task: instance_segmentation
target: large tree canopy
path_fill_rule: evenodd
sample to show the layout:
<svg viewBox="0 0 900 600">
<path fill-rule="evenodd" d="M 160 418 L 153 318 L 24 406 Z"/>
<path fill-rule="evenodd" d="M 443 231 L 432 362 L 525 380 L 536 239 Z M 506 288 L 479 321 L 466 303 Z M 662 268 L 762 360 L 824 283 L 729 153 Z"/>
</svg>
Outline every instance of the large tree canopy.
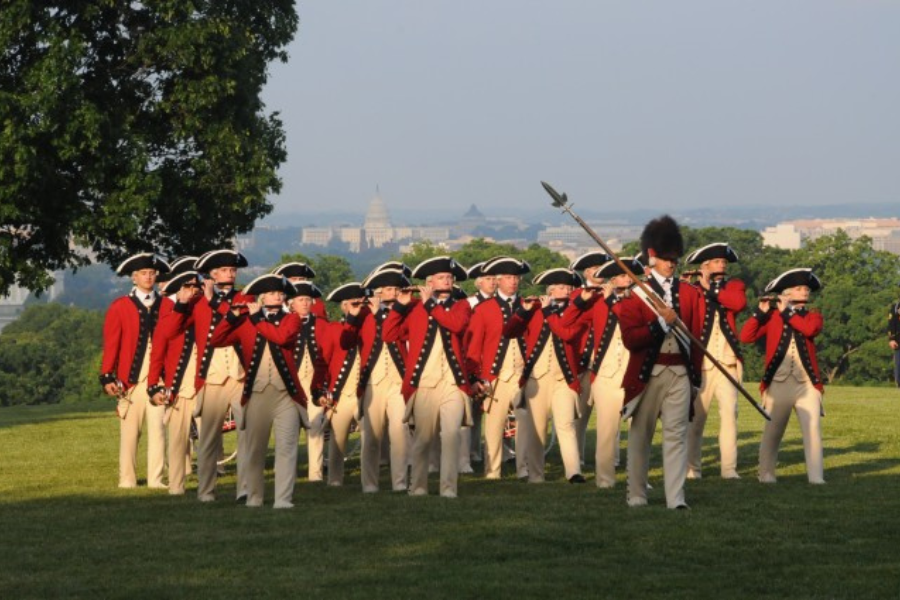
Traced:
<svg viewBox="0 0 900 600">
<path fill-rule="evenodd" d="M 284 133 L 277 114 L 266 115 L 260 96 L 271 60 L 286 60 L 285 47 L 293 37 L 298 22 L 293 0 L 145 0 L 136 2 L 5 0 L 0 15 L 0 295 L 14 283 L 36 290 L 49 285 L 48 270 L 86 265 L 92 260 L 77 248 L 90 248 L 96 260 L 114 264 L 129 252 L 159 250 L 173 254 L 192 253 L 230 244 L 234 234 L 251 230 L 255 220 L 272 210 L 265 197 L 281 188 L 276 169 L 285 161 Z"/>
</svg>

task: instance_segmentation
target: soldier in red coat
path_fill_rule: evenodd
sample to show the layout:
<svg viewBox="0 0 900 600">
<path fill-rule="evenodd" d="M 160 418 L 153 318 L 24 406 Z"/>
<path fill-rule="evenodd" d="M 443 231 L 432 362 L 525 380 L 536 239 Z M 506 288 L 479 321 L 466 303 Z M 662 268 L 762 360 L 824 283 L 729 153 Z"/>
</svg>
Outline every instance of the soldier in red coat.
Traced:
<svg viewBox="0 0 900 600">
<path fill-rule="evenodd" d="M 688 508 L 684 495 L 684 487 L 687 471 L 687 434 L 693 389 L 699 387 L 703 353 L 677 334 L 674 323 L 679 318 L 696 338 L 702 334 L 703 305 L 699 291 L 692 285 L 680 283 L 674 272 L 683 251 L 683 240 L 677 223 L 667 215 L 649 222 L 640 236 L 642 249 L 648 256 L 650 267 L 647 285 L 666 305 L 657 312 L 650 308 L 640 288 L 618 305 L 618 312 L 623 342 L 631 354 L 623 383 L 625 391 L 625 414 L 632 417 L 627 452 L 628 492 L 627 501 L 630 507 L 646 505 L 650 450 L 658 419 L 663 423 L 663 464 L 667 507 L 671 509 Z"/>
<path fill-rule="evenodd" d="M 587 428 L 590 420 L 594 402 L 592 398 L 591 373 L 589 367 L 595 337 L 591 319 L 588 318 L 584 327 L 578 337 L 577 346 L 579 354 L 578 374 L 580 381 L 580 388 L 578 410 L 579 417 L 576 423 L 576 433 L 581 464 L 585 463 L 584 448 Z M 596 276 L 600 268 L 611 260 L 609 255 L 602 251 L 590 251 L 574 259 L 569 265 L 569 269 L 581 272 L 584 285 L 588 287 L 595 287 L 603 284 L 603 279 Z M 573 291 L 570 301 L 581 295 L 581 287 Z"/>
<path fill-rule="evenodd" d="M 811 292 L 821 289 L 823 283 L 807 268 L 799 268 L 784 272 L 767 285 L 764 293 L 777 295 L 777 300 L 761 300 L 757 309 L 741 329 L 740 340 L 745 343 L 753 343 L 764 338 L 766 347 L 765 369 L 760 388 L 763 393 L 763 405 L 772 417 L 765 425 L 759 451 L 759 482 L 776 483 L 775 472 L 779 446 L 792 410 L 796 412 L 802 433 L 808 480 L 811 484 L 824 484 L 821 418 L 824 414 L 822 400 L 824 389 L 817 362 L 814 340 L 823 328 L 823 318 L 819 312 L 806 308 Z"/>
<path fill-rule="evenodd" d="M 453 498 L 457 497 L 459 434 L 460 428 L 466 420 L 466 398 L 468 383 L 462 350 L 462 339 L 469 322 L 471 307 L 467 301 L 456 301 L 451 298 L 454 275 L 459 266 L 449 256 L 440 256 L 424 261 L 413 270 L 412 277 L 426 280 L 419 288 L 421 299 L 413 299 L 411 291 L 402 291 L 383 325 L 382 334 L 385 342 L 395 342 L 407 337 L 408 351 L 402 391 L 407 403 L 406 418 L 414 430 L 410 494 L 416 496 L 428 494 L 428 458 L 432 440 L 440 433 L 441 445 L 440 492 L 443 497 Z"/>
<path fill-rule="evenodd" d="M 542 272 L 532 282 L 537 285 L 545 285 L 547 294 L 539 298 L 541 310 L 533 310 L 537 302 L 530 299 L 524 300 L 506 329 L 510 337 L 525 334 L 526 360 L 520 381 L 524 388 L 524 402 L 528 410 L 529 418 L 517 423 L 517 429 L 524 428 L 526 437 L 526 459 L 529 483 L 540 483 L 544 481 L 545 465 L 544 449 L 546 441 L 548 420 L 552 414 L 566 477 L 570 483 L 583 483 L 576 434 L 580 381 L 578 377 L 578 337 L 585 324 L 565 326 L 561 318 L 573 289 L 582 283 L 579 275 L 569 269 L 557 268 Z M 520 321 L 525 323 L 524 332 L 519 325 Z"/>
<path fill-rule="evenodd" d="M 165 454 L 164 407 L 150 404 L 145 381 L 149 372 L 152 337 L 163 304 L 171 302 L 155 293 L 154 286 L 158 273 L 168 271 L 168 263 L 151 253 L 142 253 L 127 259 L 115 269 L 118 276 L 130 275 L 134 286 L 130 293 L 113 301 L 106 314 L 103 332 L 103 352 L 100 376 L 100 383 L 107 394 L 118 399 L 117 413 L 120 420 L 119 488 L 133 488 L 137 486 L 136 466 L 138 445 L 145 413 L 148 421 L 148 487 L 164 489 Z"/>
<path fill-rule="evenodd" d="M 169 482 L 169 494 L 182 496 L 185 492 L 185 480 L 190 464 L 190 432 L 196 397 L 195 378 L 197 352 L 192 329 L 189 325 L 185 330 L 171 338 L 166 337 L 163 327 L 157 327 L 154 334 L 150 368 L 147 381 L 149 398 L 157 404 L 165 404 L 165 420 L 168 430 Z M 185 271 L 177 274 L 166 282 L 162 292 L 179 303 L 187 304 L 201 293 L 199 275 L 194 271 Z M 174 309 L 175 303 L 165 303 L 162 309 L 166 314 Z M 173 270 L 178 268 L 177 261 L 173 265 Z"/>
<path fill-rule="evenodd" d="M 264 471 L 269 441 L 274 429 L 275 445 L 275 490 L 274 509 L 293 508 L 293 492 L 296 479 L 299 431 L 307 399 L 297 378 L 293 354 L 296 338 L 301 326 L 298 315 L 284 312 L 283 307 L 286 298 L 295 293 L 294 288 L 282 275 L 267 274 L 259 277 L 247 285 L 244 291 L 248 296 L 257 296 L 257 301 L 248 300 L 245 306 L 233 306 L 208 342 L 215 347 L 239 346 L 246 375 L 241 396 L 243 415 L 239 427 L 244 433 L 246 441 L 246 454 L 241 466 L 244 470 L 248 496 L 246 506 L 259 507 L 263 505 L 265 486 Z"/>
<path fill-rule="evenodd" d="M 521 404 L 521 382 L 526 360 L 526 345 L 524 337 L 524 326 L 520 326 L 520 336 L 505 336 L 505 328 L 522 304 L 518 292 L 521 276 L 531 271 L 527 263 L 511 257 L 496 257 L 482 266 L 482 272 L 497 279 L 497 294 L 476 305 L 468 329 L 468 341 L 466 347 L 466 362 L 474 395 L 485 398 L 478 412 L 486 413 L 484 474 L 487 479 L 500 479 L 503 459 L 503 439 L 508 413 Z M 523 439 L 527 436 L 526 427 L 516 427 L 516 460 L 522 462 L 523 473 L 527 473 Z M 527 411 L 523 410 L 521 422 L 527 423 Z"/>
<path fill-rule="evenodd" d="M 234 290 L 238 269 L 247 266 L 246 257 L 232 250 L 223 249 L 208 252 L 198 259 L 194 269 L 202 275 L 203 295 L 186 304 L 177 302 L 173 311 L 165 316 L 160 322 L 164 337 L 171 338 L 183 333 L 192 322 L 198 357 L 194 384 L 197 391 L 195 416 L 202 419 L 197 450 L 198 500 L 202 502 L 214 502 L 217 474 L 217 463 L 222 442 L 222 424 L 228 407 L 232 407 L 236 420 L 240 421 L 242 408 L 240 402 L 245 374 L 238 349 L 231 346 L 215 348 L 208 342 L 232 306 L 244 306 L 254 299 Z M 238 502 L 246 502 L 246 485 L 243 475 L 242 462 L 246 454 L 244 434 L 238 429 L 238 482 L 236 493 Z"/>
<path fill-rule="evenodd" d="M 331 427 L 328 457 L 328 486 L 339 486 L 343 484 L 344 460 L 351 427 L 358 420 L 359 408 L 359 389 L 361 370 L 359 330 L 368 311 L 365 305 L 369 292 L 358 282 L 351 282 L 334 289 L 327 297 L 326 301 L 339 303 L 344 316 L 340 322 L 319 324 L 325 333 L 321 346 L 322 354 L 327 367 L 327 387 L 322 393 L 316 394 L 315 398 L 327 397 L 325 420 Z"/>
<path fill-rule="evenodd" d="M 315 398 L 314 392 L 321 393 L 317 388 L 325 382 L 327 374 L 327 364 L 323 356 L 322 348 L 328 328 L 327 321 L 316 316 L 312 311 L 314 298 L 321 297 L 321 293 L 315 285 L 308 281 L 293 283 L 297 294 L 289 301 L 291 312 L 295 313 L 300 320 L 300 329 L 295 342 L 293 355 L 299 382 L 307 398 L 311 400 Z M 326 425 L 324 408 L 320 403 L 311 401 L 306 405 L 308 427 L 306 428 L 308 471 L 308 479 L 312 482 L 323 481 L 324 465 L 324 446 Z"/>
<path fill-rule="evenodd" d="M 380 463 L 384 439 L 389 439 L 391 480 L 393 491 L 407 491 L 408 452 L 410 443 L 409 429 L 404 421 L 405 403 L 401 389 L 404 376 L 407 350 L 405 340 L 388 343 L 383 340 L 383 325 L 401 290 L 411 285 L 403 271 L 399 269 L 379 268 L 361 284 L 372 293 L 369 299 L 370 311 L 366 311 L 360 331 L 362 370 L 359 383 L 359 396 L 361 400 L 362 434 L 361 473 L 363 493 L 378 492 Z"/>
<path fill-rule="evenodd" d="M 697 283 L 702 295 L 704 311 L 702 341 L 707 349 L 729 372 L 736 381 L 742 381 L 742 355 L 736 329 L 736 315 L 746 308 L 746 296 L 744 283 L 739 279 L 726 277 L 726 265 L 738 261 L 738 254 L 726 243 L 713 243 L 699 249 L 690 254 L 686 260 L 688 264 L 699 265 L 699 277 Z M 719 429 L 720 473 L 723 479 L 738 479 L 737 466 L 737 436 L 738 390 L 713 364 L 708 358 L 704 358 L 702 369 L 702 382 L 698 396 L 694 402 L 694 415 L 689 428 L 688 441 L 688 479 L 697 479 L 701 477 L 701 458 L 703 433 L 713 396 L 717 398 L 720 421 Z"/>
<path fill-rule="evenodd" d="M 315 278 L 316 274 L 313 268 L 307 264 L 302 262 L 289 262 L 276 267 L 273 271 L 274 274 L 283 275 L 290 283 L 295 284 L 303 282 L 311 282 Z M 319 293 L 312 298 L 311 314 L 315 315 L 317 319 L 328 320 L 325 304 L 321 300 L 321 293 L 315 286 L 312 291 Z"/>
<path fill-rule="evenodd" d="M 589 375 L 592 402 L 597 407 L 596 426 L 597 440 L 595 453 L 596 485 L 601 488 L 612 488 L 615 484 L 615 469 L 619 462 L 620 426 L 624 395 L 622 384 L 629 360 L 629 352 L 624 345 L 616 306 L 631 295 L 632 281 L 616 261 L 609 260 L 594 271 L 593 278 L 605 281 L 601 288 L 583 287 L 563 315 L 563 324 L 570 326 L 584 319 L 588 320 L 592 329 L 588 345 L 581 356 L 588 356 L 586 371 Z M 643 264 L 630 257 L 621 257 L 622 262 L 637 274 L 643 273 Z"/>
</svg>

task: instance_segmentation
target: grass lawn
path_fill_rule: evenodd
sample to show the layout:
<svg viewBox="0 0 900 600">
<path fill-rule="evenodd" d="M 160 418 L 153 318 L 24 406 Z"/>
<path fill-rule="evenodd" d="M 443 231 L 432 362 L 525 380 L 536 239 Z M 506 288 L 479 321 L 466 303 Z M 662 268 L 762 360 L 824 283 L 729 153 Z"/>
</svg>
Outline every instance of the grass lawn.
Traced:
<svg viewBox="0 0 900 600">
<path fill-rule="evenodd" d="M 118 428 L 110 403 L 0 409 L 0 599 L 65 597 L 126 598 L 212 597 L 459 598 L 900 598 L 900 392 L 892 388 L 829 388 L 826 394 L 827 418 L 823 421 L 826 486 L 807 485 L 798 425 L 793 417 L 781 448 L 778 484 L 763 486 L 754 477 L 762 420 L 747 404 L 740 407 L 739 481 L 720 481 L 715 439 L 718 425 L 715 407 L 707 427 L 703 479 L 686 483 L 691 512 L 665 509 L 658 433 L 651 473 L 650 506 L 634 510 L 626 507 L 623 471 L 614 490 L 597 490 L 592 479 L 593 435 L 588 432 L 588 485 L 572 486 L 563 479 L 558 453 L 551 454 L 546 485 L 520 483 L 508 464 L 502 482 L 487 482 L 474 475 L 462 476 L 458 499 L 414 498 L 386 491 L 365 496 L 360 492 L 358 460 L 350 461 L 344 488 L 331 488 L 298 480 L 293 511 L 271 510 L 271 471 L 266 508 L 256 510 L 234 505 L 234 470 L 220 480 L 219 500 L 209 505 L 196 502 L 192 477 L 186 497 L 170 497 L 165 491 L 116 489 Z M 389 489 L 386 466 L 382 472 L 382 490 Z"/>
</svg>

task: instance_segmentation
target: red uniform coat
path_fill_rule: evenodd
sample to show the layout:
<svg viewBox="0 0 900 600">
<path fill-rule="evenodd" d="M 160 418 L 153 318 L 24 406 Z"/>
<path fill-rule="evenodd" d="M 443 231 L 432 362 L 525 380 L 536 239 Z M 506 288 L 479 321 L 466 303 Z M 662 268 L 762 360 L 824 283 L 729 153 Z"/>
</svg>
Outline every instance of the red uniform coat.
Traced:
<svg viewBox="0 0 900 600">
<path fill-rule="evenodd" d="M 367 311 L 359 331 L 360 343 L 360 352 L 362 369 L 358 393 L 361 396 L 367 383 L 371 367 L 370 362 L 377 359 L 381 352 L 389 352 L 393 361 L 401 376 L 404 375 L 407 352 L 405 339 L 389 343 L 383 341 L 383 324 L 390 312 L 385 306 L 385 310 L 379 310 L 377 314 Z M 378 352 L 373 356 L 373 349 Z"/>
<path fill-rule="evenodd" d="M 736 315 L 747 307 L 745 284 L 740 279 L 729 279 L 712 282 L 709 291 L 695 285 L 701 296 L 703 315 L 703 327 L 701 339 L 704 344 L 708 344 L 714 322 L 715 311 L 719 312 L 720 326 L 726 339 L 739 360 L 744 361 L 737 338 Z"/>
<path fill-rule="evenodd" d="M 625 392 L 625 403 L 630 402 L 643 391 L 650 377 L 666 334 L 655 313 L 635 291 L 631 296 L 618 303 L 614 309 L 619 318 L 623 343 L 630 352 L 629 362 L 623 381 Z M 699 291 L 694 287 L 674 279 L 672 286 L 672 295 L 677 315 L 698 340 L 702 333 L 703 306 Z M 704 355 L 700 349 L 691 348 L 689 360 L 684 360 L 693 386 L 700 387 L 700 377 Z M 651 276 L 649 285 L 662 297 L 662 289 L 656 289 L 655 280 Z"/>
<path fill-rule="evenodd" d="M 247 374 L 244 383 L 241 402 L 245 404 L 250 400 L 258 368 L 264 353 L 266 344 L 269 344 L 272 358 L 289 394 L 293 400 L 305 407 L 308 402 L 297 377 L 297 366 L 294 361 L 294 349 L 301 324 L 300 318 L 295 314 L 287 314 L 280 312 L 275 323 L 266 319 L 262 310 L 254 315 L 237 317 L 230 311 L 209 339 L 209 345 L 213 347 L 223 347 L 240 343 L 242 364 Z"/>
<path fill-rule="evenodd" d="M 169 316 L 175 309 L 175 303 L 170 301 L 162 305 L 160 312 L 159 322 L 154 332 L 149 371 L 147 382 L 149 389 L 159 385 L 160 379 L 164 377 L 164 386 L 172 390 L 173 395 L 178 393 L 191 352 L 195 344 L 193 330 L 193 316 L 188 316 L 184 327 L 170 338 L 165 327 L 166 323 L 172 320 Z M 185 340 L 189 339 L 189 346 L 185 348 Z M 192 377 L 196 374 L 190 373 Z"/>
<path fill-rule="evenodd" d="M 324 303 L 319 299 L 315 299 L 311 305 L 310 313 L 319 319 L 323 321 L 328 321 L 328 317 L 326 307 Z"/>
<path fill-rule="evenodd" d="M 579 333 L 575 342 L 579 358 L 579 373 L 584 372 L 589 366 L 590 357 L 594 347 L 597 345 L 594 332 L 593 320 L 589 312 L 581 311 L 584 326 Z M 580 299 L 583 288 L 580 287 L 573 290 L 569 298 L 569 308 L 573 305 L 575 301 Z M 599 294 L 595 293 L 594 299 L 598 298 Z M 570 325 L 575 324 L 570 321 Z"/>
<path fill-rule="evenodd" d="M 575 326 L 586 323 L 592 333 L 585 339 L 591 343 L 580 350 L 583 368 L 590 369 L 592 382 L 594 381 L 616 328 L 620 323 L 614 307 L 625 298 L 614 295 L 607 299 L 603 295 L 595 293 L 593 297 L 587 301 L 582 300 L 579 294 L 562 314 L 562 321 L 565 326 Z M 591 363 L 591 356 L 595 357 Z"/>
<path fill-rule="evenodd" d="M 198 354 L 195 381 L 195 389 L 199 392 L 205 384 L 205 380 L 212 357 L 213 347 L 207 344 L 217 325 L 222 325 L 224 316 L 229 313 L 231 304 L 245 304 L 255 299 L 232 289 L 227 295 L 214 295 L 211 300 L 207 300 L 204 296 L 200 296 L 188 304 L 177 303 L 174 310 L 161 319 L 160 325 L 163 329 L 163 335 L 170 339 L 185 330 L 188 325 L 190 317 L 193 317 L 194 335 Z"/>
<path fill-rule="evenodd" d="M 510 338 L 504 335 L 504 329 L 513 316 L 515 309 L 522 305 L 517 297 L 511 308 L 499 295 L 478 303 L 473 311 L 467 330 L 465 349 L 466 356 L 466 369 L 471 381 L 479 380 L 494 381 L 504 361 L 509 345 Z M 527 356 L 525 340 L 520 339 L 520 348 L 523 353 L 523 362 Z M 524 328 L 519 326 L 521 336 L 524 332 Z"/>
<path fill-rule="evenodd" d="M 100 373 L 100 380 L 102 385 L 120 381 L 126 390 L 136 383 L 148 343 L 152 338 L 161 309 L 166 305 L 166 312 L 171 310 L 172 301 L 157 295 L 150 311 L 146 310 L 140 300 L 130 294 L 113 300 L 106 314 L 103 331 L 103 349 Z"/>
<path fill-rule="evenodd" d="M 509 335 L 519 334 L 521 330 L 521 323 L 525 323 L 526 363 L 520 385 L 524 386 L 533 368 L 535 362 L 539 357 L 547 343 L 554 343 L 557 357 L 569 387 L 576 392 L 580 392 L 580 381 L 578 375 L 578 364 L 580 359 L 577 346 L 579 335 L 585 327 L 584 323 L 569 325 L 563 323 L 560 310 L 552 306 L 538 310 L 526 311 L 522 308 L 518 309 L 508 324 L 506 331 Z M 546 332 L 544 327 L 545 323 L 547 327 Z"/>
<path fill-rule="evenodd" d="M 740 333 L 740 340 L 745 343 L 753 343 L 762 338 L 766 337 L 766 366 L 760 386 L 761 392 L 766 390 L 790 346 L 791 336 L 795 339 L 802 363 L 812 383 L 821 392 L 825 392 L 818 367 L 814 339 L 823 329 L 823 319 L 820 313 L 803 308 L 795 312 L 771 310 L 766 313 L 756 310 L 744 325 Z"/>
<path fill-rule="evenodd" d="M 443 347 L 454 376 L 454 383 L 468 394 L 468 381 L 464 363 L 465 357 L 462 351 L 463 339 L 471 316 L 471 308 L 468 302 L 449 299 L 440 304 L 432 298 L 424 301 L 414 299 L 407 306 L 396 302 L 384 322 L 382 331 L 383 339 L 387 342 L 396 342 L 406 338 L 409 344 L 404 376 L 403 391 L 404 398 L 408 401 L 416 391 L 421 372 L 435 342 L 444 343 Z"/>
<path fill-rule="evenodd" d="M 338 401 L 352 367 L 353 361 L 359 353 L 359 328 L 365 315 L 355 317 L 348 315 L 343 321 L 335 322 L 319 321 L 317 325 L 317 336 L 321 334 L 321 341 L 320 346 L 327 369 L 326 381 L 327 389 L 334 401 Z M 362 362 L 359 369 L 362 373 Z"/>
</svg>

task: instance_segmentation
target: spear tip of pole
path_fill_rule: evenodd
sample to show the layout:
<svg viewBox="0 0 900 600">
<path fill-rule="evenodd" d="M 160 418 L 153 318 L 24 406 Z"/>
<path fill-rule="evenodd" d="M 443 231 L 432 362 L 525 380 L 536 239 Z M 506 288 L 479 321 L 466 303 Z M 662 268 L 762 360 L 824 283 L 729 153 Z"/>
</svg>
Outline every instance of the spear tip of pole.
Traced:
<svg viewBox="0 0 900 600">
<path fill-rule="evenodd" d="M 544 181 L 541 181 L 541 184 L 545 190 L 551 197 L 553 200 L 552 205 L 560 208 L 566 205 L 568 201 L 565 193 L 560 194 L 548 183 Z"/>
</svg>

